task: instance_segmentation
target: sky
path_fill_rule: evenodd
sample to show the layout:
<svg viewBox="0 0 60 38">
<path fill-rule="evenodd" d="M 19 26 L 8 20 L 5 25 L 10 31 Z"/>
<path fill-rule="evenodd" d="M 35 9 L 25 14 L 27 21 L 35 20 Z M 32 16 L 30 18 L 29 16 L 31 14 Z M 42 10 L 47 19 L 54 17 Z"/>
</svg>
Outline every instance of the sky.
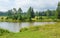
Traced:
<svg viewBox="0 0 60 38">
<path fill-rule="evenodd" d="M 16 9 L 21 8 L 24 12 L 27 11 L 30 6 L 35 10 L 33 11 L 43 11 L 48 9 L 53 10 L 57 8 L 58 3 L 60 0 L 0 0 L 0 11 L 6 11 L 11 9 L 16 8 Z"/>
</svg>

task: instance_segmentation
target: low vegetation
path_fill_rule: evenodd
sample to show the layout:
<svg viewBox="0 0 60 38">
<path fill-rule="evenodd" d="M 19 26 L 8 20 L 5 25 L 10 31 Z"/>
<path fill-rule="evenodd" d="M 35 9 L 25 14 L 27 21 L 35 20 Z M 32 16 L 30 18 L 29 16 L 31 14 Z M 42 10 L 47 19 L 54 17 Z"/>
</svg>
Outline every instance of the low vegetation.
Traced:
<svg viewBox="0 0 60 38">
<path fill-rule="evenodd" d="M 60 38 L 60 22 L 55 24 L 50 24 L 42 26 L 31 26 L 28 28 L 22 28 L 19 33 L 11 34 L 10 33 L 0 36 L 0 38 Z"/>
<path fill-rule="evenodd" d="M 8 30 L 0 29 L 0 36 L 10 33 Z"/>
</svg>

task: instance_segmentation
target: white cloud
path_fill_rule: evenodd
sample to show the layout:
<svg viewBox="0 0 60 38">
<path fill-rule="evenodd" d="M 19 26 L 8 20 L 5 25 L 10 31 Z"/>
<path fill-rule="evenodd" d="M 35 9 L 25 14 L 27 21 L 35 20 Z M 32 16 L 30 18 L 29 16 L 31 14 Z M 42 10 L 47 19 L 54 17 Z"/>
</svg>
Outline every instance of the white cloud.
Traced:
<svg viewBox="0 0 60 38">
<path fill-rule="evenodd" d="M 38 11 L 42 10 L 51 9 L 56 9 L 58 2 L 59 1 L 60 1 L 60 0 L 4 0 L 0 0 L 0 11 L 5 11 L 9 9 L 16 8 L 18 9 L 19 7 L 22 8 L 23 11 L 27 11 L 27 10 L 30 6 L 34 8 L 34 10 L 38 10 Z"/>
<path fill-rule="evenodd" d="M 48 9 L 52 9 L 50 8 L 54 9 L 57 7 L 58 0 L 15 0 L 16 6 L 16 8 L 22 7 L 21 8 L 26 11 L 25 9 L 29 8 L 30 6 L 34 8 L 34 10 L 41 10 Z M 53 7 L 54 7 L 55 8 L 53 8 Z"/>
</svg>

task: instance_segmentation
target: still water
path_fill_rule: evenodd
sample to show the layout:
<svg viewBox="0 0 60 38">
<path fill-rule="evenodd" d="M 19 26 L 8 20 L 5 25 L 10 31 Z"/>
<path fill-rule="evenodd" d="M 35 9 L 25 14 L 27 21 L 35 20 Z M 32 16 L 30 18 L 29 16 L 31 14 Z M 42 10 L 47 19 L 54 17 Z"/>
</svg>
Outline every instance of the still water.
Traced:
<svg viewBox="0 0 60 38">
<path fill-rule="evenodd" d="M 48 24 L 55 24 L 57 22 L 22 22 L 18 23 L 8 22 L 0 22 L 0 28 L 2 28 L 8 30 L 12 32 L 19 32 L 20 29 L 26 27 L 28 27 L 32 25 L 35 26 Z"/>
</svg>

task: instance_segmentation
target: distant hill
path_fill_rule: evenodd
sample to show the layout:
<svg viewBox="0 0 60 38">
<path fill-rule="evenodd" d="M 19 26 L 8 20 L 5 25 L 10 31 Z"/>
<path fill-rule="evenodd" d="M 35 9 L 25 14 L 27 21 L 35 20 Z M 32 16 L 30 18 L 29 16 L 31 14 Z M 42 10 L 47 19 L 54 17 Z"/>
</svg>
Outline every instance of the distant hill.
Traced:
<svg viewBox="0 0 60 38">
<path fill-rule="evenodd" d="M 0 10 L 0 16 L 7 16 L 7 13 L 5 12 L 1 12 Z"/>
</svg>

